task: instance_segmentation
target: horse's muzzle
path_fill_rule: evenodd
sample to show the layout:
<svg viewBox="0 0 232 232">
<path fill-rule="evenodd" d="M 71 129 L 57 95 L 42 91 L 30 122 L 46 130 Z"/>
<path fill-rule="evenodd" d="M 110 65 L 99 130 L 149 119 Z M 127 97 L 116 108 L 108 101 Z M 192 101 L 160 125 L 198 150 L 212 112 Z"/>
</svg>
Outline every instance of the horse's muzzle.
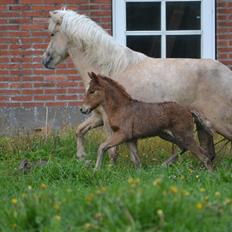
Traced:
<svg viewBox="0 0 232 232">
<path fill-rule="evenodd" d="M 43 64 L 45 68 L 50 69 L 55 69 L 55 67 L 51 66 L 50 67 L 50 63 L 52 60 L 53 59 L 52 56 L 47 56 L 42 59 L 42 64 Z"/>
</svg>

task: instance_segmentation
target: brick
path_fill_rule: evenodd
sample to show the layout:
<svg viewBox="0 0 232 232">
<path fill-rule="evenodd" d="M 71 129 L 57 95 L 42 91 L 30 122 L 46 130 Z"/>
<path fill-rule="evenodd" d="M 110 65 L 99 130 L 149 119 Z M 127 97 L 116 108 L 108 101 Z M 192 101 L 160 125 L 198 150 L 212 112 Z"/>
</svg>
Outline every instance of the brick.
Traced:
<svg viewBox="0 0 232 232">
<path fill-rule="evenodd" d="M 83 97 L 84 87 L 80 77 L 70 58 L 58 66 L 56 70 L 48 70 L 43 67 L 41 63 L 41 56 L 47 47 L 50 40 L 49 34 L 47 29 L 49 17 L 49 10 L 59 9 L 63 6 L 64 0 L 1 0 L 0 9 L 0 103 L 0 107 L 42 107 L 47 106 L 51 107 L 56 106 L 79 106 Z M 106 29 L 111 30 L 111 0 L 106 1 L 100 0 L 93 1 L 79 0 L 66 0 L 65 3 L 69 8 L 85 14 L 98 21 Z M 226 21 L 230 18 L 223 15 L 218 19 Z M 221 31 L 221 33 L 226 33 L 229 31 Z"/>
<path fill-rule="evenodd" d="M 44 107 L 45 104 L 42 102 L 22 102 L 21 105 L 21 107 L 29 108 L 36 107 Z"/>
<path fill-rule="evenodd" d="M 15 101 L 32 101 L 33 97 L 32 99 L 32 96 L 15 96 L 10 98 L 12 99 L 10 100 Z"/>
<path fill-rule="evenodd" d="M 56 99 L 55 98 L 55 96 L 47 95 L 42 95 L 40 96 L 34 96 L 34 100 L 37 101 L 48 101 Z"/>
<path fill-rule="evenodd" d="M 66 103 L 64 102 L 46 102 L 45 106 L 57 107 L 62 106 L 66 106 Z"/>
<path fill-rule="evenodd" d="M 57 98 L 55 99 L 60 100 L 65 100 L 63 101 L 70 100 L 77 100 L 77 95 L 59 95 L 55 97 Z"/>
</svg>

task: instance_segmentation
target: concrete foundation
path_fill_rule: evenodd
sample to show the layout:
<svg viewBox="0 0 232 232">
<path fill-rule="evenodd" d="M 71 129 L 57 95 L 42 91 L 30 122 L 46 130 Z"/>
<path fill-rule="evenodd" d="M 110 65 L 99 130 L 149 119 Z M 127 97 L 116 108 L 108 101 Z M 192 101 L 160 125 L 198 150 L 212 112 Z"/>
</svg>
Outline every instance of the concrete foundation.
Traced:
<svg viewBox="0 0 232 232">
<path fill-rule="evenodd" d="M 61 129 L 65 127 L 76 127 L 82 120 L 83 122 L 84 116 L 80 112 L 79 107 L 67 107 L 48 107 L 20 108 L 0 108 L 0 135 L 15 135 L 23 133 L 43 132 L 44 131 L 49 132 L 52 130 L 57 130 Z"/>
</svg>

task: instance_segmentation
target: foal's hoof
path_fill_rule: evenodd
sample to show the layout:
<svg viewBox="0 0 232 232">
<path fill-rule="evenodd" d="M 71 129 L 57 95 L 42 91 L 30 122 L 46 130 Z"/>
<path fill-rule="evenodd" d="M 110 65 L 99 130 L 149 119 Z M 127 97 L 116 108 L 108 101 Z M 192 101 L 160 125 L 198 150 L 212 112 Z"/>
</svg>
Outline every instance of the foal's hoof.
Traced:
<svg viewBox="0 0 232 232">
<path fill-rule="evenodd" d="M 205 161 L 205 165 L 208 171 L 211 172 L 214 170 L 213 167 L 213 165 L 211 161 L 209 159 L 206 163 Z"/>
<path fill-rule="evenodd" d="M 169 166 L 175 162 L 177 160 L 178 156 L 179 155 L 173 155 L 165 161 L 162 165 L 164 167 Z"/>
</svg>

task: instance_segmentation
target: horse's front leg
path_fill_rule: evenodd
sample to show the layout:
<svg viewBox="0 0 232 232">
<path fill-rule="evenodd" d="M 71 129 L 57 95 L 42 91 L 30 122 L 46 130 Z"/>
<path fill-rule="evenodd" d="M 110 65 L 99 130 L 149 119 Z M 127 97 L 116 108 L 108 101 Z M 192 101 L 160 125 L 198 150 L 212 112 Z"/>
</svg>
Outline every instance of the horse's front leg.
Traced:
<svg viewBox="0 0 232 232">
<path fill-rule="evenodd" d="M 202 147 L 208 152 L 206 153 L 210 155 L 209 156 L 208 158 L 212 161 L 214 160 L 216 156 L 214 144 L 213 137 L 211 134 L 207 133 L 200 123 L 199 124 L 196 120 L 196 125 L 197 131 L 199 142 L 201 146 Z"/>
<path fill-rule="evenodd" d="M 101 165 L 104 154 L 107 150 L 120 144 L 124 141 L 125 137 L 123 133 L 119 132 L 115 132 L 117 133 L 112 133 L 114 134 L 103 143 L 99 146 L 98 152 L 97 159 L 95 167 L 95 171 L 99 169 Z"/>
<path fill-rule="evenodd" d="M 84 150 L 84 136 L 89 130 L 103 125 L 103 121 L 100 115 L 93 113 L 92 115 L 79 125 L 76 131 L 76 139 L 77 151 L 77 155 L 76 153 L 77 159 L 83 160 L 84 158 L 85 160 L 86 154 Z"/>
</svg>

